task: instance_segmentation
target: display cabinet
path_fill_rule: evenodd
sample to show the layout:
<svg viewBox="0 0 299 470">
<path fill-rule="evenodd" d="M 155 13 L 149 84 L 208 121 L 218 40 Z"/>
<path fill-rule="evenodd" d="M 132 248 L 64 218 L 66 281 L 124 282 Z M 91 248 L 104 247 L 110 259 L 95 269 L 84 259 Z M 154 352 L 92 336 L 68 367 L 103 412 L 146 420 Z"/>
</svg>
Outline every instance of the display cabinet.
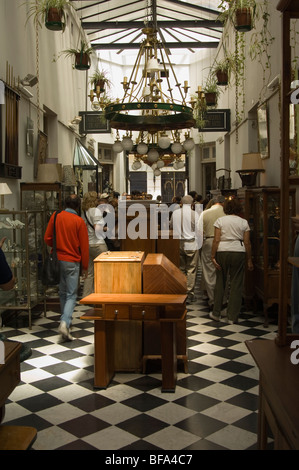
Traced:
<svg viewBox="0 0 299 470">
<path fill-rule="evenodd" d="M 262 300 L 266 326 L 268 323 L 268 308 L 279 301 L 280 244 L 280 233 L 281 229 L 280 218 L 280 189 L 272 187 L 260 187 L 262 188 L 246 189 L 238 194 L 243 201 L 244 209 L 244 216 L 248 220 L 251 230 L 251 236 L 252 252 L 254 267 L 254 272 L 246 272 L 245 283 L 245 292 L 248 296 L 253 295 Z M 293 252 L 292 218 L 295 214 L 295 190 L 290 190 L 289 199 L 289 254 Z M 291 273 L 290 268 L 284 284 L 290 299 Z"/>
<path fill-rule="evenodd" d="M 34 209 L 43 210 L 45 214 L 45 221 L 47 222 L 54 211 L 62 208 L 65 198 L 70 194 L 74 193 L 75 189 L 75 186 L 66 185 L 62 183 L 58 182 L 56 183 L 20 183 L 21 197 L 21 210 L 30 210 Z"/>
<path fill-rule="evenodd" d="M 0 312 L 11 310 L 17 311 L 22 310 L 28 311 L 29 324 L 29 328 L 32 329 L 32 308 L 38 304 L 43 303 L 45 312 L 45 302 L 44 289 L 41 280 L 41 272 L 43 260 L 44 247 L 43 236 L 44 232 L 43 211 L 32 210 L 32 211 L 5 211 L 0 211 L 0 229 L 1 239 L 5 237 L 5 240 L 2 245 L 2 249 L 11 268 L 16 281 L 14 289 L 7 291 L 0 291 Z"/>
</svg>

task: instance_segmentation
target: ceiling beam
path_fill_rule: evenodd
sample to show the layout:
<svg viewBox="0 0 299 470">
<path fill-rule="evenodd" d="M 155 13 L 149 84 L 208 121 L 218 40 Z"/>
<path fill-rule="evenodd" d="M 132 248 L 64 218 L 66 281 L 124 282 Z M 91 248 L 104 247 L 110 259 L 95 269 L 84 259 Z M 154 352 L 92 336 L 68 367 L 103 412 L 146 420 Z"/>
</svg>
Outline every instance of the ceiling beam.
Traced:
<svg viewBox="0 0 299 470">
<path fill-rule="evenodd" d="M 166 42 L 163 46 L 167 49 L 188 49 L 193 48 L 191 49 L 206 48 L 217 48 L 220 41 L 206 42 L 199 42 L 191 41 L 189 42 Z M 121 50 L 130 49 L 140 49 L 140 43 L 102 43 L 92 43 L 93 50 L 108 50 L 123 49 Z"/>
<path fill-rule="evenodd" d="M 158 27 L 163 28 L 223 28 L 223 23 L 219 21 L 213 20 L 196 20 L 192 21 L 188 20 L 182 20 L 178 21 L 175 20 L 171 21 L 158 21 L 157 23 Z M 138 21 L 114 21 L 92 22 L 83 21 L 82 26 L 84 30 L 99 29 L 119 29 L 138 28 L 142 29 L 145 25 L 144 22 Z"/>
<path fill-rule="evenodd" d="M 144 28 L 144 21 L 82 21 L 82 28 L 87 30 L 90 29 L 113 29 Z M 182 20 L 178 21 L 174 20 L 175 21 L 158 21 L 157 23 L 158 27 L 163 28 L 223 28 L 223 24 L 221 21 L 211 20 L 202 20 L 186 21 Z"/>
</svg>

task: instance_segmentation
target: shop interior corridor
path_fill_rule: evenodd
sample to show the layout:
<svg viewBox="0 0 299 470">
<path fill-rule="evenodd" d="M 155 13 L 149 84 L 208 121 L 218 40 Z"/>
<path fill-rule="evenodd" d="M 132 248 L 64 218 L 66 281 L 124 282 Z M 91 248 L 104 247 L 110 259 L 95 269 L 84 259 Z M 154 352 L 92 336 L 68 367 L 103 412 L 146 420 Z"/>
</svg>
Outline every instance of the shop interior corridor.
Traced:
<svg viewBox="0 0 299 470">
<path fill-rule="evenodd" d="M 269 328 L 264 328 L 262 316 L 254 316 L 252 312 L 241 312 L 238 324 L 230 325 L 224 321 L 217 323 L 209 318 L 209 310 L 201 292 L 197 292 L 197 301 L 188 305 L 187 326 L 189 370 L 185 374 L 180 364 L 175 393 L 161 393 L 161 372 L 155 363 L 149 364 L 146 375 L 135 373 L 117 373 L 109 387 L 104 390 L 96 390 L 93 386 L 93 334 L 94 326 L 92 322 L 80 320 L 80 314 L 89 307 L 77 305 L 73 320 L 72 334 L 76 339 L 72 342 L 61 342 L 57 330 L 59 323 L 59 313 L 48 310 L 47 315 L 34 318 L 32 331 L 28 329 L 26 317 L 13 319 L 0 330 L 10 340 L 17 340 L 33 348 L 31 357 L 21 363 L 21 381 L 7 400 L 3 424 L 34 426 L 38 430 L 37 437 L 32 448 L 38 450 L 200 450 L 255 450 L 257 441 L 258 401 L 258 371 L 244 342 L 253 338 L 268 339 L 275 338 L 277 318 L 270 318 Z"/>
</svg>

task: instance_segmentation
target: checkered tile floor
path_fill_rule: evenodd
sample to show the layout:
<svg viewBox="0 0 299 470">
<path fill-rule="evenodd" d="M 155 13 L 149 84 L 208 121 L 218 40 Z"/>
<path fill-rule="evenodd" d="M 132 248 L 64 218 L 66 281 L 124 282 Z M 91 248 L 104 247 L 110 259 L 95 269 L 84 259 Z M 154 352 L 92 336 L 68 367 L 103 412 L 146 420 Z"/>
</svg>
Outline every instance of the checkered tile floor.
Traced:
<svg viewBox="0 0 299 470">
<path fill-rule="evenodd" d="M 3 424 L 34 426 L 39 431 L 32 449 L 41 450 L 67 449 L 86 450 L 202 450 L 235 450 L 256 449 L 257 434 L 258 372 L 244 342 L 249 339 L 258 338 L 274 339 L 277 326 L 271 322 L 268 328 L 263 328 L 263 317 L 254 317 L 252 312 L 242 312 L 238 324 L 230 325 L 224 322 L 217 323 L 209 318 L 207 304 L 202 298 L 202 292 L 197 292 L 197 301 L 188 306 L 187 326 L 189 370 L 187 374 L 179 370 L 175 393 L 161 393 L 161 375 L 159 370 L 145 375 L 140 374 L 118 373 L 107 390 L 94 390 L 93 385 L 93 322 L 79 320 L 80 315 L 87 307 L 78 305 L 75 311 L 72 332 L 76 339 L 72 342 L 61 342 L 58 332 L 59 314 L 52 311 L 47 311 L 47 317 L 41 316 L 34 319 L 32 330 L 27 329 L 25 316 L 12 321 L 0 330 L 9 339 L 27 343 L 32 349 L 33 355 L 21 365 L 21 381 L 8 399 Z"/>
</svg>

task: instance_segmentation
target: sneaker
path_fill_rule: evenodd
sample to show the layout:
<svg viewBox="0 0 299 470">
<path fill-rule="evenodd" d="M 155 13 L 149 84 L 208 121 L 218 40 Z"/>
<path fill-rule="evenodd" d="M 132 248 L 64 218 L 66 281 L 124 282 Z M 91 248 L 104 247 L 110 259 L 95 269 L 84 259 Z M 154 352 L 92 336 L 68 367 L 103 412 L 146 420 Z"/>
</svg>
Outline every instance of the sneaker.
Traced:
<svg viewBox="0 0 299 470">
<path fill-rule="evenodd" d="M 66 322 L 62 321 L 60 324 L 59 328 L 58 330 L 60 334 L 61 334 L 63 338 L 71 341 L 75 339 L 74 338 L 70 333 L 68 328 L 67 327 Z"/>
<path fill-rule="evenodd" d="M 220 321 L 220 317 L 217 317 L 217 316 L 212 313 L 214 312 L 210 312 L 209 315 L 210 318 L 216 321 Z"/>
</svg>

